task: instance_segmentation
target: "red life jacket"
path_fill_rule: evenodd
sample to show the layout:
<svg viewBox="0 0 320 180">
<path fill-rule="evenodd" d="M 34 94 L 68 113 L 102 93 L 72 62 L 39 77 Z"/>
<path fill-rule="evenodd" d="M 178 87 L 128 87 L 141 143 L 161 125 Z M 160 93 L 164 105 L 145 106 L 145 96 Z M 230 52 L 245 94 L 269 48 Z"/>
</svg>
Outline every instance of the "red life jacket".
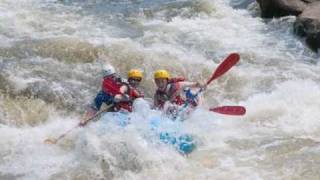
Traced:
<svg viewBox="0 0 320 180">
<path fill-rule="evenodd" d="M 142 97 L 143 99 L 144 95 L 143 92 L 138 90 L 137 89 L 132 87 L 128 84 L 126 83 L 122 83 L 127 86 L 128 89 L 126 94 L 128 94 L 131 100 L 126 102 L 120 102 L 115 105 L 116 112 L 117 111 L 119 111 L 121 109 L 128 110 L 126 111 L 132 112 L 132 108 L 133 102 L 136 98 L 140 98 Z"/>
<path fill-rule="evenodd" d="M 120 102 L 116 104 L 113 108 L 115 112 L 117 112 L 121 110 L 121 109 L 126 110 L 129 112 L 132 112 L 132 103 L 126 102 Z"/>
<path fill-rule="evenodd" d="M 180 90 L 179 84 L 178 82 L 186 81 L 184 77 L 179 77 L 177 78 L 173 78 L 169 79 L 167 86 L 165 90 L 166 91 L 157 90 L 155 95 L 157 103 L 161 109 L 162 109 L 166 101 L 170 101 L 172 103 L 179 105 L 183 105 L 185 102 L 186 101 L 181 98 L 180 94 L 177 94 L 178 90 Z"/>
<path fill-rule="evenodd" d="M 120 88 L 122 84 L 119 82 L 115 81 L 113 77 L 109 76 L 109 77 L 104 78 L 102 84 L 102 90 L 107 94 L 112 95 L 110 96 L 115 96 L 117 94 L 121 94 L 120 92 Z"/>
<path fill-rule="evenodd" d="M 134 99 L 139 98 L 143 98 L 144 97 L 144 93 L 143 92 L 138 90 L 138 89 L 131 87 L 129 87 L 129 90 L 128 95 Z"/>
<path fill-rule="evenodd" d="M 120 89 L 122 85 L 126 85 L 128 88 L 128 90 L 126 94 L 128 94 L 131 99 L 131 101 L 126 102 L 122 102 L 116 103 L 112 109 L 116 112 L 120 110 L 120 109 L 124 109 L 130 112 L 132 112 L 132 108 L 133 100 L 137 98 L 144 97 L 144 96 L 143 92 L 136 90 L 138 89 L 133 88 L 127 83 L 115 81 L 114 78 L 110 77 L 106 77 L 103 81 L 102 86 L 103 91 L 108 94 L 112 96 L 114 96 L 118 94 L 122 94 L 120 91 Z"/>
</svg>

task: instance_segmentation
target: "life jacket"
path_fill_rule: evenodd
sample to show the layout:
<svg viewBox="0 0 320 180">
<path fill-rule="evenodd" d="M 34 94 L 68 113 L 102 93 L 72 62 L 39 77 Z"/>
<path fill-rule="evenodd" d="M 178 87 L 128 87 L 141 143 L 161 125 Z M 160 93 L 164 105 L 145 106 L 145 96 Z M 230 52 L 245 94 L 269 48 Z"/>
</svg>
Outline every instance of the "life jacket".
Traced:
<svg viewBox="0 0 320 180">
<path fill-rule="evenodd" d="M 122 85 L 126 85 L 127 87 L 127 93 L 124 94 L 130 95 L 129 96 L 131 100 L 129 101 L 116 103 L 113 110 L 118 111 L 122 109 L 126 110 L 130 112 L 132 112 L 132 108 L 133 102 L 136 98 L 142 98 L 144 97 L 144 93 L 141 91 L 140 91 L 136 88 L 134 88 L 127 83 L 123 83 Z M 120 92 L 119 94 L 121 94 Z"/>
<path fill-rule="evenodd" d="M 112 77 L 108 76 L 110 77 L 106 77 L 103 79 L 102 86 L 102 90 L 107 94 L 112 95 L 110 96 L 115 96 L 117 94 L 121 94 L 120 92 L 120 88 L 122 84 L 123 83 L 118 82 Z"/>
<path fill-rule="evenodd" d="M 178 90 L 180 89 L 178 81 L 179 82 L 185 81 L 185 78 L 183 77 L 179 77 L 177 78 L 173 78 L 169 79 L 166 89 L 163 91 L 162 91 L 158 89 L 156 92 L 155 96 L 155 100 L 161 109 L 162 109 L 166 101 L 179 105 L 183 105 L 185 102 L 186 101 L 181 98 L 180 94 L 177 94 Z"/>
</svg>

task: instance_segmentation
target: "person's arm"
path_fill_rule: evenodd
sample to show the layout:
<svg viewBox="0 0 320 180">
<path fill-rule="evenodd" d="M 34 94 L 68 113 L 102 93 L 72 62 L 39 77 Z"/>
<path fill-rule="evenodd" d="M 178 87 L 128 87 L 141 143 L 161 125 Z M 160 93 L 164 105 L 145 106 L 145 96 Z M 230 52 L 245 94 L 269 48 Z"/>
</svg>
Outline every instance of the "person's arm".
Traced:
<svg viewBox="0 0 320 180">
<path fill-rule="evenodd" d="M 131 99 L 129 95 L 127 94 L 128 88 L 126 85 L 124 85 L 120 87 L 120 93 L 122 94 L 119 94 L 115 95 L 114 100 L 116 102 L 126 101 L 130 101 Z"/>
<path fill-rule="evenodd" d="M 144 98 L 144 91 L 140 90 L 135 89 L 137 90 L 133 91 L 136 93 L 136 98 Z"/>
<path fill-rule="evenodd" d="M 179 88 L 179 89 L 190 88 L 204 88 L 204 89 L 206 88 L 206 84 L 203 84 L 199 82 L 193 82 L 185 81 L 181 81 L 183 82 L 178 82 Z"/>
</svg>

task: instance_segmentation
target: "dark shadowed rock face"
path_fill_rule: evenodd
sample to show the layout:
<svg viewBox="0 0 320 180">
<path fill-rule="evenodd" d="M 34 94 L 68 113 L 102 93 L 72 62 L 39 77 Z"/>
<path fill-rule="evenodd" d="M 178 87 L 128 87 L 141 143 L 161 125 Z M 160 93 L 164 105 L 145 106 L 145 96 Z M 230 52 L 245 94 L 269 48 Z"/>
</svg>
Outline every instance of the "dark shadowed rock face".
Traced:
<svg viewBox="0 0 320 180">
<path fill-rule="evenodd" d="M 300 0 L 307 3 L 312 3 L 313 2 L 320 1 L 318 0 Z"/>
<path fill-rule="evenodd" d="M 261 10 L 261 17 L 266 18 L 278 17 L 290 15 L 298 15 L 303 12 L 307 5 L 307 2 L 300 0 L 257 0 L 258 4 L 259 3 Z"/>
<path fill-rule="evenodd" d="M 297 16 L 297 20 L 294 24 L 294 30 L 296 34 L 302 37 L 306 37 L 306 42 L 309 47 L 313 50 L 317 52 L 320 47 L 320 0 L 257 0 L 260 6 L 261 10 L 261 17 L 266 18 L 280 17 L 282 16 L 293 15 Z"/>
<path fill-rule="evenodd" d="M 299 15 L 295 23 L 294 22 L 294 27 L 295 33 L 303 37 L 306 37 L 306 42 L 309 46 L 309 47 L 315 51 L 317 51 L 320 47 L 320 0 L 319 2 L 315 2 L 308 5 L 308 7 L 304 10 L 302 14 Z"/>
</svg>

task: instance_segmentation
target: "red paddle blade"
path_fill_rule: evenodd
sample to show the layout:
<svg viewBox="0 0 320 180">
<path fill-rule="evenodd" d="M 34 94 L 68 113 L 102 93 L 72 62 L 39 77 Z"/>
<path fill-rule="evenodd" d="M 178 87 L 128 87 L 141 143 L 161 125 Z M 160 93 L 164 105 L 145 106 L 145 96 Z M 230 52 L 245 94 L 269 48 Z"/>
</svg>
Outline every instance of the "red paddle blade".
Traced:
<svg viewBox="0 0 320 180">
<path fill-rule="evenodd" d="M 237 116 L 243 115 L 247 112 L 246 111 L 245 107 L 241 106 L 219 106 L 221 107 L 210 108 L 209 110 L 217 113 L 229 115 L 239 115 Z"/>
<path fill-rule="evenodd" d="M 215 71 L 212 76 L 207 82 L 207 84 L 212 83 L 210 82 L 217 78 L 224 74 L 225 73 L 240 60 L 240 57 L 238 53 L 233 53 L 229 55 L 218 67 Z"/>
</svg>

